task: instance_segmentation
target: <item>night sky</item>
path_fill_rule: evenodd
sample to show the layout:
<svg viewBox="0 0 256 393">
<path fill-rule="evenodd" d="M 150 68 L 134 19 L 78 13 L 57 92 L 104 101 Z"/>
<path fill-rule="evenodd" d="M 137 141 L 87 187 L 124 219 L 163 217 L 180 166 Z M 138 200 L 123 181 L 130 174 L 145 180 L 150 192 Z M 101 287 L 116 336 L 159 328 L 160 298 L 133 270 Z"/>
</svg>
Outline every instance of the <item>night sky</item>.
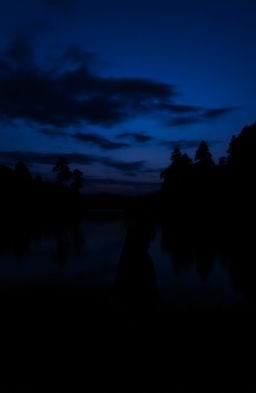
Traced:
<svg viewBox="0 0 256 393">
<path fill-rule="evenodd" d="M 256 60 L 256 1 L 252 0 L 86 0 L 0 0 L 0 115 L 1 123 L 0 144 L 0 162 L 11 166 L 20 159 L 24 160 L 34 174 L 41 173 L 45 178 L 52 176 L 51 169 L 58 155 L 67 156 L 72 168 L 80 168 L 88 180 L 84 187 L 87 192 L 112 192 L 133 193 L 153 190 L 158 187 L 160 171 L 168 165 L 172 149 L 177 144 L 192 157 L 200 140 L 204 139 L 208 142 L 215 159 L 226 153 L 231 135 L 239 133 L 244 126 L 255 122 Z"/>
</svg>

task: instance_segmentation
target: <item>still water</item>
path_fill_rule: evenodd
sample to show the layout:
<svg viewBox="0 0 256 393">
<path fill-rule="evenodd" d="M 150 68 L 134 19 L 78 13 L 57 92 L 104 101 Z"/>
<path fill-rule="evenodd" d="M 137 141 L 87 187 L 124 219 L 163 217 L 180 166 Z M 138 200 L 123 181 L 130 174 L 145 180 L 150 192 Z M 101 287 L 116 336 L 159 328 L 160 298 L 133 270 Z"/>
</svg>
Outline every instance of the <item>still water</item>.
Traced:
<svg viewBox="0 0 256 393">
<path fill-rule="evenodd" d="M 126 234 L 127 228 L 125 221 L 119 217 L 100 216 L 87 218 L 77 227 L 70 228 L 34 238 L 26 239 L 25 244 L 20 244 L 0 251 L 0 287 L 21 287 L 33 285 L 61 285 L 85 288 L 110 288 L 115 278 L 120 257 Z M 245 294 L 235 286 L 230 273 L 228 264 L 223 263 L 222 258 L 215 257 L 206 275 L 201 273 L 196 261 L 178 269 L 171 253 L 163 246 L 162 231 L 158 227 L 155 238 L 150 247 L 149 253 L 153 261 L 162 307 L 210 306 L 221 308 L 234 307 L 244 307 L 246 303 Z"/>
</svg>

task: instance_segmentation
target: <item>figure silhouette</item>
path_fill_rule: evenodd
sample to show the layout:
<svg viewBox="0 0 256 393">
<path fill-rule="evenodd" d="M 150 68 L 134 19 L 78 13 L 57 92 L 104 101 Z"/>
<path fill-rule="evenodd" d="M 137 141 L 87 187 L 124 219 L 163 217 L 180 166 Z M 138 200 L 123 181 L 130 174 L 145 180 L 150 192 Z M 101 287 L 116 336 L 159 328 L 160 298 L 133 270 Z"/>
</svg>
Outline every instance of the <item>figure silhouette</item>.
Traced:
<svg viewBox="0 0 256 393">
<path fill-rule="evenodd" d="M 149 245 L 153 241 L 155 234 L 154 226 L 149 222 L 145 220 L 131 224 L 128 229 L 118 268 L 116 278 L 113 285 L 114 298 L 121 303 L 122 306 L 131 310 L 141 312 L 150 310 L 156 307 L 158 302 L 158 293 L 155 272 L 152 260 L 148 252 Z"/>
</svg>

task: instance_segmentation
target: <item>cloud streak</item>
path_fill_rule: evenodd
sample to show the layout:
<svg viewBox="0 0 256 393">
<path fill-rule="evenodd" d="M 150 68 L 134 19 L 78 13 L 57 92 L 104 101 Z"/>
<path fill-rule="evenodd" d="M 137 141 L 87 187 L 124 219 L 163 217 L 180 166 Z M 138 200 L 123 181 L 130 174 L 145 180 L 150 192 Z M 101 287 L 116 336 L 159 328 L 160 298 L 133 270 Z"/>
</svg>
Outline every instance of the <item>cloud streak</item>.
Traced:
<svg viewBox="0 0 256 393">
<path fill-rule="evenodd" d="M 114 142 L 100 135 L 91 133 L 80 133 L 70 134 L 66 132 L 57 130 L 42 129 L 40 132 L 41 133 L 48 136 L 53 137 L 66 137 L 71 138 L 83 143 L 96 145 L 98 147 L 104 150 L 116 150 L 118 149 L 130 147 L 130 144 L 121 142 Z"/>
<path fill-rule="evenodd" d="M 120 143 L 114 142 L 102 136 L 97 134 L 87 133 L 82 133 L 70 134 L 63 131 L 46 129 L 43 129 L 39 132 L 45 135 L 53 137 L 63 137 L 61 136 L 72 138 L 79 141 L 83 143 L 90 143 L 95 145 L 104 150 L 115 150 L 125 148 L 133 146 L 126 143 Z M 129 132 L 120 134 L 115 137 L 121 139 L 132 139 L 139 144 L 143 144 L 147 142 L 152 141 L 161 146 L 167 146 L 171 148 L 175 148 L 177 146 L 183 149 L 197 148 L 202 139 L 191 139 L 165 140 L 161 140 L 150 136 L 143 133 Z M 207 142 L 210 147 L 220 142 L 219 140 L 211 140 Z"/>
<path fill-rule="evenodd" d="M 116 160 L 107 157 L 103 157 L 85 154 L 71 153 L 46 153 L 36 152 L 14 151 L 8 151 L 4 152 L 0 152 L 0 159 L 5 163 L 15 163 L 19 161 L 23 161 L 27 164 L 35 164 L 52 165 L 56 162 L 59 157 L 65 157 L 67 161 L 73 164 L 86 165 L 97 164 L 95 163 L 101 164 L 107 167 L 113 168 L 118 170 L 124 174 L 133 175 L 137 172 L 143 171 L 145 168 L 145 161 L 132 161 L 128 162 Z"/>
<path fill-rule="evenodd" d="M 85 134 L 81 133 L 77 133 L 73 135 L 70 136 L 73 138 L 81 142 L 84 142 L 94 144 L 105 150 L 113 150 L 123 148 L 131 146 L 130 145 L 126 143 L 120 143 L 111 141 L 108 139 L 99 135 L 87 133 Z"/>
<path fill-rule="evenodd" d="M 116 137 L 119 139 L 126 139 L 126 138 L 134 140 L 135 142 L 142 143 L 148 142 L 154 139 L 150 136 L 143 133 L 131 132 L 123 132 L 125 133 L 118 134 Z"/>
<path fill-rule="evenodd" d="M 237 107 L 223 107 L 225 108 L 209 109 L 203 110 L 197 114 L 188 116 L 176 117 L 168 121 L 167 120 L 167 125 L 172 126 L 183 126 L 201 123 L 217 119 L 238 109 Z"/>
</svg>

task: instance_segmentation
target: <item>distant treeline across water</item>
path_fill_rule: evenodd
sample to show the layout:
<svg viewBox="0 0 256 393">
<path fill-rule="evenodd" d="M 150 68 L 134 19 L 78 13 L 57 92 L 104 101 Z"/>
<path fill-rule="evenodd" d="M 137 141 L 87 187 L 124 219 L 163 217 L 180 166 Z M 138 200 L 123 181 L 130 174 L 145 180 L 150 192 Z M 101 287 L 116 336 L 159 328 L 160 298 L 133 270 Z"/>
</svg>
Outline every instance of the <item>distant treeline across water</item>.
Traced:
<svg viewBox="0 0 256 393">
<path fill-rule="evenodd" d="M 172 152 L 170 165 L 160 174 L 162 181 L 160 190 L 151 194 L 137 196 L 113 195 L 109 194 L 101 195 L 85 195 L 79 192 L 85 180 L 83 173 L 77 169 L 71 170 L 66 159 L 61 156 L 53 166 L 53 170 L 56 175 L 56 180 L 51 182 L 43 180 L 40 176 L 33 177 L 24 162 L 18 162 L 13 169 L 5 165 L 0 165 L 0 210 L 4 226 L 18 222 L 27 223 L 33 223 L 33 226 L 57 225 L 84 217 L 89 209 L 125 209 L 129 217 L 140 215 L 148 215 L 154 220 L 163 221 L 175 230 L 176 235 L 180 232 L 198 234 L 220 237 L 226 236 L 225 243 L 229 240 L 231 235 L 244 235 L 249 227 L 250 223 L 254 223 L 255 205 L 256 138 L 256 123 L 244 128 L 238 136 L 234 136 L 230 142 L 226 157 L 221 157 L 218 163 L 214 162 L 206 141 L 201 141 L 193 160 L 185 153 L 181 152 L 178 146 Z"/>
</svg>

